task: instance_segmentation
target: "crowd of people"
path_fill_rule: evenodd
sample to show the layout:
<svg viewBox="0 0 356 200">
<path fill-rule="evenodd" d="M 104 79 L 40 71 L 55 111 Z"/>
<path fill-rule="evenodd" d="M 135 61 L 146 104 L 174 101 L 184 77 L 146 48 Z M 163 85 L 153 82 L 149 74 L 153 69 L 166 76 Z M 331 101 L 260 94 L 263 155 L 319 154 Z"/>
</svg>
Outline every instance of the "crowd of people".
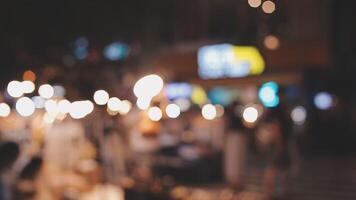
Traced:
<svg viewBox="0 0 356 200">
<path fill-rule="evenodd" d="M 30 119 L 18 119 L 17 113 L 12 113 L 9 119 L 1 121 L 1 137 L 0 156 L 1 162 L 0 199 L 34 199 L 38 200 L 77 199 L 83 200 L 106 199 L 136 199 L 127 197 L 133 191 L 137 193 L 149 192 L 169 194 L 173 186 L 181 184 L 185 185 L 219 182 L 228 183 L 229 187 L 236 191 L 244 191 L 245 179 L 248 163 L 248 159 L 257 149 L 263 152 L 267 160 L 263 183 L 264 196 L 268 199 L 275 195 L 277 177 L 281 177 L 280 194 L 288 194 L 288 177 L 292 161 L 293 149 L 292 123 L 289 116 L 287 107 L 281 92 L 280 97 L 280 103 L 277 107 L 266 109 L 257 122 L 251 125 L 246 123 L 241 115 L 243 104 L 236 101 L 226 108 L 223 116 L 210 121 L 202 118 L 199 107 L 192 107 L 176 119 L 163 119 L 158 122 L 150 121 L 139 109 L 134 109 L 126 116 L 110 116 L 98 107 L 93 114 L 82 120 L 74 120 L 69 117 L 51 124 L 38 123 L 39 112 Z M 255 149 L 251 151 L 251 141 Z"/>
</svg>

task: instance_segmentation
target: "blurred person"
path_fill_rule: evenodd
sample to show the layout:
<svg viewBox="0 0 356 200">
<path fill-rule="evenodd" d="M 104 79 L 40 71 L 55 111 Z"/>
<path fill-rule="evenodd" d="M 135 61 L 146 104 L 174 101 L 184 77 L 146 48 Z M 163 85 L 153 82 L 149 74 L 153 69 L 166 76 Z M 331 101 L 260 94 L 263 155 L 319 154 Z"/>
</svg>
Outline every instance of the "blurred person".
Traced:
<svg viewBox="0 0 356 200">
<path fill-rule="evenodd" d="M 124 176 L 125 178 L 126 172 L 125 160 L 126 158 L 125 151 L 126 147 L 125 147 L 123 139 L 120 134 L 116 129 L 112 128 L 105 128 L 104 131 L 104 137 L 102 147 L 102 160 L 103 158 L 105 180 L 106 180 L 111 183 L 119 183 Z"/>
<path fill-rule="evenodd" d="M 17 159 L 19 155 L 20 151 L 19 145 L 17 143 L 11 142 L 4 142 L 4 143 L 0 145 L 0 196 L 0 200 L 8 200 L 12 199 L 11 194 L 11 186 L 13 181 L 11 175 L 10 177 L 8 176 L 12 174 L 7 172 L 12 166 Z"/>
<path fill-rule="evenodd" d="M 243 175 L 245 171 L 246 160 L 247 154 L 247 143 L 246 128 L 244 127 L 239 109 L 241 109 L 241 105 L 237 102 L 234 102 L 227 110 L 227 116 L 226 114 L 227 122 L 228 132 L 226 136 L 225 152 L 224 159 L 224 170 L 225 178 L 232 187 L 236 189 L 240 189 L 243 185 Z"/>
<path fill-rule="evenodd" d="M 261 142 L 265 144 L 270 153 L 268 165 L 265 171 L 264 176 L 264 190 L 266 197 L 266 199 L 270 199 L 274 194 L 277 178 L 279 174 L 281 177 L 281 195 L 284 196 L 287 192 L 288 174 L 291 164 L 290 145 L 290 137 L 292 130 L 292 121 L 289 116 L 287 112 L 288 110 L 285 104 L 285 100 L 283 91 L 281 88 L 279 93 L 280 101 L 278 106 L 268 109 L 264 119 L 264 133 L 260 133 L 259 138 Z"/>
<path fill-rule="evenodd" d="M 37 192 L 39 188 L 37 182 L 37 178 L 40 173 L 40 172 L 42 165 L 42 158 L 39 156 L 34 156 L 20 172 L 18 175 L 16 182 L 16 187 L 14 191 L 14 199 L 33 199 L 38 195 Z"/>
</svg>

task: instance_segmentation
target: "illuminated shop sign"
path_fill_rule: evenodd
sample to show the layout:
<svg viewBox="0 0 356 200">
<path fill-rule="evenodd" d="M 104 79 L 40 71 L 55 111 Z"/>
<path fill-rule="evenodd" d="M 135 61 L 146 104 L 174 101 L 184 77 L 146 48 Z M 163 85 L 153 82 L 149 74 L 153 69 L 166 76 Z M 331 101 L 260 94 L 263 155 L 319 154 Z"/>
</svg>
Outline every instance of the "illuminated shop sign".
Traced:
<svg viewBox="0 0 356 200">
<path fill-rule="evenodd" d="M 192 87 L 190 84 L 186 83 L 170 83 L 166 85 L 164 89 L 164 92 L 167 97 L 168 98 L 172 100 L 174 99 L 185 98 L 190 98 L 190 97 L 192 93 Z"/>
<path fill-rule="evenodd" d="M 250 75 L 258 75 L 263 72 L 265 67 L 265 63 L 262 57 L 257 48 L 250 46 L 236 46 L 229 44 L 219 44 L 206 46 L 201 47 L 198 51 L 198 64 L 199 76 L 204 79 L 232 78 L 244 77 Z"/>
</svg>

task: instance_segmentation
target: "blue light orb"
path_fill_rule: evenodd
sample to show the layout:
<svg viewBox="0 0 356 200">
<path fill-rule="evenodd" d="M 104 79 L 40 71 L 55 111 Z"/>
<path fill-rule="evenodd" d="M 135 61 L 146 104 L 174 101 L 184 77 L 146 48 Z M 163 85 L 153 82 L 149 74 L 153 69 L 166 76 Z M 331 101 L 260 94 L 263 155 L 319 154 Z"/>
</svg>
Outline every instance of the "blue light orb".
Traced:
<svg viewBox="0 0 356 200">
<path fill-rule="evenodd" d="M 122 60 L 123 59 L 127 57 L 129 52 L 129 47 L 126 45 L 122 43 L 118 42 L 115 42 L 105 47 L 104 52 L 104 56 L 108 59 L 112 61 Z"/>
<path fill-rule="evenodd" d="M 168 99 L 173 100 L 183 98 L 183 99 L 187 99 L 191 97 L 192 91 L 192 87 L 190 84 L 186 83 L 170 83 L 166 85 L 164 89 L 164 93 Z"/>
<path fill-rule="evenodd" d="M 259 88 L 258 96 L 260 100 L 265 107 L 276 107 L 279 103 L 279 98 L 277 94 L 278 92 L 278 85 L 276 82 L 270 81 L 272 82 L 268 82 L 262 85 L 260 89 Z"/>
<path fill-rule="evenodd" d="M 315 105 L 318 109 L 325 110 L 329 109 L 332 105 L 333 104 L 333 100 L 331 94 L 330 94 L 326 92 L 320 92 L 316 94 L 314 98 L 314 103 Z"/>
<path fill-rule="evenodd" d="M 88 52 L 86 48 L 84 47 L 79 47 L 75 49 L 74 53 L 76 58 L 80 60 L 83 60 L 87 58 L 88 54 Z"/>
<path fill-rule="evenodd" d="M 232 95 L 230 91 L 224 88 L 220 87 L 216 87 L 209 91 L 208 96 L 208 97 L 212 103 L 213 104 L 219 104 L 225 106 L 231 104 L 232 100 Z"/>
<path fill-rule="evenodd" d="M 80 37 L 74 42 L 75 48 L 87 48 L 89 44 L 88 39 L 85 37 Z"/>
</svg>

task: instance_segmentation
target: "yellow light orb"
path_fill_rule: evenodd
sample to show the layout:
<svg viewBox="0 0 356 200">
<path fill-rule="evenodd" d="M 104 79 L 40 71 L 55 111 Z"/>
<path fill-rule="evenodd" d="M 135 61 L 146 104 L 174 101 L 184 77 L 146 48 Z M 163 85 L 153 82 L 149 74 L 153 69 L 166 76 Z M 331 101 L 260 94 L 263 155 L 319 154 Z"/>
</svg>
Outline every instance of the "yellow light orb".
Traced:
<svg viewBox="0 0 356 200">
<path fill-rule="evenodd" d="M 108 102 L 109 98 L 109 96 L 108 92 L 107 92 L 104 90 L 97 90 L 94 94 L 93 98 L 95 103 L 98 105 L 104 105 Z"/>
<path fill-rule="evenodd" d="M 274 12 L 276 8 L 276 6 L 274 2 L 267 0 L 269 1 L 265 1 L 262 5 L 262 8 L 263 12 L 267 13 L 265 14 L 270 14 Z"/>
<path fill-rule="evenodd" d="M 159 107 L 153 107 L 149 108 L 148 112 L 148 116 L 150 120 L 155 121 L 159 121 L 162 117 L 162 112 Z"/>
<path fill-rule="evenodd" d="M 165 110 L 168 117 L 171 118 L 177 118 L 180 114 L 181 110 L 180 112 L 180 107 L 178 105 L 174 104 L 169 104 L 168 106 L 167 104 L 166 110 Z"/>
<path fill-rule="evenodd" d="M 16 103 L 15 108 L 16 106 L 16 110 L 21 116 L 26 117 L 28 117 L 32 115 L 34 113 L 35 109 L 35 105 L 33 101 L 30 98 L 26 97 L 21 97 Z"/>
<path fill-rule="evenodd" d="M 207 104 L 203 106 L 202 109 L 202 116 L 207 120 L 212 120 L 216 117 L 217 113 L 215 106 L 211 104 Z"/>
<path fill-rule="evenodd" d="M 39 95 L 44 98 L 47 99 L 48 99 L 52 98 L 54 94 L 54 90 L 52 86 L 48 84 L 44 84 L 40 86 L 38 90 Z"/>
<path fill-rule="evenodd" d="M 249 5 L 254 8 L 256 8 L 260 6 L 262 2 L 260 1 L 262 0 L 248 0 Z"/>
<path fill-rule="evenodd" d="M 8 117 L 10 115 L 11 111 L 11 109 L 8 104 L 4 103 L 0 103 L 0 117 Z"/>
<path fill-rule="evenodd" d="M 194 86 L 193 89 L 191 97 L 192 102 L 196 104 L 200 105 L 204 104 L 207 100 L 207 96 L 205 91 L 202 87 L 198 86 Z"/>
</svg>

